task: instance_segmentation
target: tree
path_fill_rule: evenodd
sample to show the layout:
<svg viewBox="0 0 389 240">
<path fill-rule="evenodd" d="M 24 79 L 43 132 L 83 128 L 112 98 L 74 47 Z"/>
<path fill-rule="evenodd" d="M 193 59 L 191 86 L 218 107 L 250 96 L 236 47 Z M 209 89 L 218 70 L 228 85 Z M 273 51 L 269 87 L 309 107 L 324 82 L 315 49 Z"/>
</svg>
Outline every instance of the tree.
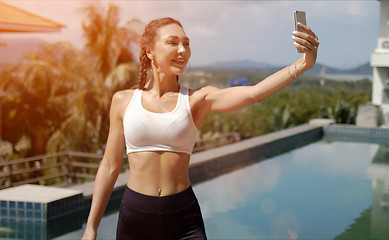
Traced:
<svg viewBox="0 0 389 240">
<path fill-rule="evenodd" d="M 51 137 L 47 147 L 48 152 L 64 150 L 73 150 L 89 152 L 93 152 L 102 151 L 108 135 L 109 115 L 110 100 L 116 91 L 129 88 L 136 83 L 138 67 L 134 60 L 134 55 L 131 47 L 135 48 L 140 40 L 139 33 L 135 27 L 143 24 L 137 20 L 129 21 L 125 27 L 118 27 L 119 17 L 119 8 L 114 5 L 109 5 L 107 11 L 100 5 L 89 5 L 83 8 L 86 18 L 82 25 L 86 42 L 85 46 L 83 50 L 83 54 L 88 57 L 88 63 L 95 72 L 95 77 L 99 80 L 88 85 L 88 88 L 80 89 L 76 95 L 78 97 L 72 105 L 68 106 L 69 114 L 65 120 Z"/>
<path fill-rule="evenodd" d="M 144 24 L 138 20 L 133 20 L 127 23 L 127 25 L 123 27 L 118 27 L 119 17 L 119 8 L 115 5 L 110 4 L 107 11 L 100 5 L 88 5 L 82 9 L 85 13 L 87 17 L 82 24 L 86 44 L 84 50 L 91 58 L 96 69 L 98 69 L 104 80 L 112 72 L 117 65 L 124 63 L 134 62 L 135 60 L 131 47 L 136 46 L 139 42 L 140 38 L 140 34 L 136 27 Z"/>
<path fill-rule="evenodd" d="M 23 135 L 27 135 L 31 141 L 31 149 L 27 155 L 34 155 L 46 153 L 47 143 L 52 134 L 60 128 L 61 124 L 75 112 L 75 107 L 80 106 L 79 102 L 83 95 L 81 93 L 88 89 L 99 89 L 95 87 L 103 84 L 102 81 L 88 63 L 84 55 L 68 43 L 55 43 L 40 48 L 36 52 L 29 56 L 25 62 L 15 65 L 10 70 L 2 72 L 1 88 L 10 93 L 4 100 L 3 103 L 4 112 L 6 115 L 4 119 L 7 131 L 4 132 L 4 138 L 14 143 L 16 143 Z M 95 98 L 100 100 L 100 105 L 107 105 L 102 98 Z"/>
<path fill-rule="evenodd" d="M 108 119 L 110 103 L 113 94 L 118 90 L 130 87 L 136 83 L 138 67 L 134 60 L 133 48 L 135 48 L 139 39 L 139 35 L 136 27 L 143 25 L 137 20 L 130 21 L 123 27 L 118 27 L 119 15 L 119 10 L 116 6 L 111 5 L 105 15 L 104 10 L 92 5 L 85 8 L 87 18 L 83 25 L 87 42 L 83 50 L 79 51 L 70 44 L 61 42 L 42 46 L 20 63 L 13 65 L 9 65 L 1 69 L 0 90 L 9 93 L 3 102 L 3 120 L 4 138 L 14 145 L 21 139 L 29 139 L 32 148 L 23 152 L 27 156 L 69 150 L 92 152 L 102 150 L 108 134 Z"/>
</svg>

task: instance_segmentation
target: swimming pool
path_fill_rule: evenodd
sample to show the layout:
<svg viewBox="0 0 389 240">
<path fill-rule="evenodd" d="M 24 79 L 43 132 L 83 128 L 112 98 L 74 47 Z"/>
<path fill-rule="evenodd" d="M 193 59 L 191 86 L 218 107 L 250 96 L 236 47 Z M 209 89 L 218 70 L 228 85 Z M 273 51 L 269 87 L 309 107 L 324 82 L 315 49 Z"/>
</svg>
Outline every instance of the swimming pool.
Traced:
<svg viewBox="0 0 389 240">
<path fill-rule="evenodd" d="M 389 239 L 389 146 L 382 144 L 351 142 L 329 142 L 321 140 L 299 148 L 234 171 L 194 185 L 194 189 L 201 205 L 207 233 L 209 239 L 345 239 Z M 115 237 L 117 218 L 117 211 L 113 211 L 102 219 L 99 235 L 99 239 L 111 239 Z M 80 239 L 86 224 L 79 222 L 79 228 L 56 237 L 56 239 Z"/>
</svg>

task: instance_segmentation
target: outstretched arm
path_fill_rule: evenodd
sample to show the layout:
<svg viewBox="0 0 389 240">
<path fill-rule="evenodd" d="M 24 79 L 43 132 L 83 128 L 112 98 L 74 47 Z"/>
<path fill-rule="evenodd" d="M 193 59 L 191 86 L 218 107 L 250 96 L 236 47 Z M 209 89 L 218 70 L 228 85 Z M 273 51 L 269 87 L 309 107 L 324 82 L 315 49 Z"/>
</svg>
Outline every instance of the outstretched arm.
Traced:
<svg viewBox="0 0 389 240">
<path fill-rule="evenodd" d="M 281 70 L 273 74 L 254 86 L 242 86 L 223 89 L 219 89 L 214 87 L 208 87 L 204 89 L 205 93 L 204 101 L 205 111 L 210 112 L 217 112 L 232 111 L 253 103 L 260 101 L 270 96 L 291 82 L 304 72 L 313 67 L 316 61 L 318 48 L 319 44 L 318 39 L 311 29 L 304 25 L 300 24 L 299 25 L 306 33 L 294 31 L 293 36 L 294 43 L 296 47 L 303 55 L 300 59 Z"/>
<path fill-rule="evenodd" d="M 111 106 L 110 115 L 110 126 L 106 149 L 95 179 L 92 202 L 86 228 L 83 239 L 96 239 L 97 235 L 97 229 L 101 220 L 114 185 L 120 172 L 122 159 L 124 150 L 124 138 L 121 117 L 122 96 L 121 96 L 120 92 L 114 95 Z"/>
</svg>

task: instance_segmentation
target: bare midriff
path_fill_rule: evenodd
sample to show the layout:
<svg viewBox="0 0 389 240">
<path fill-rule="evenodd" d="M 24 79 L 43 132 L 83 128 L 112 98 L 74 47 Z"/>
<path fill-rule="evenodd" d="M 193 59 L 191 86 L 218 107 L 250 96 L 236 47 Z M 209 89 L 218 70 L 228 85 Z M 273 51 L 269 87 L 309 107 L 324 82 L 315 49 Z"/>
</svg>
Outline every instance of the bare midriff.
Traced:
<svg viewBox="0 0 389 240">
<path fill-rule="evenodd" d="M 166 196 L 181 192 L 188 188 L 190 185 L 190 181 L 188 175 L 188 171 L 190 155 L 185 153 L 169 152 L 140 152 L 128 154 L 130 169 L 129 177 L 127 182 L 127 186 L 134 191 L 138 192 L 145 195 L 156 196 Z"/>
</svg>

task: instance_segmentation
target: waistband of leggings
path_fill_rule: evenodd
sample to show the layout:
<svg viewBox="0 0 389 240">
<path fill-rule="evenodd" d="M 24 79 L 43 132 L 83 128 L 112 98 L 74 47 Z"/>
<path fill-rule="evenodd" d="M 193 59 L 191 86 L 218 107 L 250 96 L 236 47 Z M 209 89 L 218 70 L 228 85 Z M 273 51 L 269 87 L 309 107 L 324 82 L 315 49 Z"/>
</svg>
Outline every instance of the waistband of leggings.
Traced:
<svg viewBox="0 0 389 240">
<path fill-rule="evenodd" d="M 141 211 L 148 212 L 170 212 L 179 210 L 190 206 L 194 203 L 197 203 L 197 199 L 191 186 L 185 190 L 181 192 L 174 194 L 166 196 L 151 196 L 140 193 L 133 190 L 128 187 L 126 187 L 122 200 L 122 204 L 134 209 Z"/>
</svg>

